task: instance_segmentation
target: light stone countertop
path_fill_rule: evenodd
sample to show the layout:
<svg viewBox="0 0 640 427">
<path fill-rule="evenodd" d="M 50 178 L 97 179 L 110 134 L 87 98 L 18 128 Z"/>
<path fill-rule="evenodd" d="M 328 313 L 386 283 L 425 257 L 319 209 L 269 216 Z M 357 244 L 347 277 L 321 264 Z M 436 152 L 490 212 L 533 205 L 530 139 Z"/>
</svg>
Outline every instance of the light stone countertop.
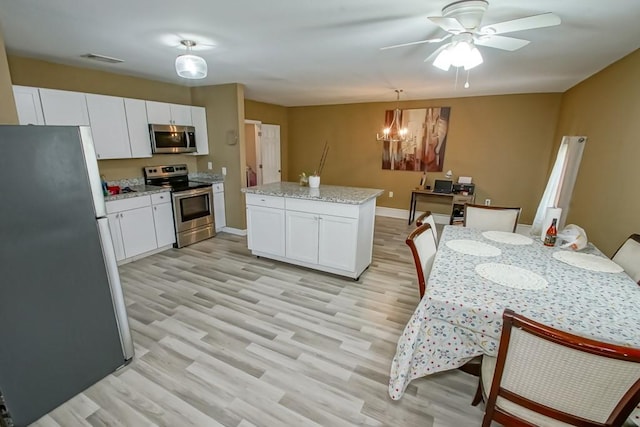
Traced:
<svg viewBox="0 0 640 427">
<path fill-rule="evenodd" d="M 380 189 L 349 187 L 342 186 L 322 185 L 316 189 L 305 186 L 301 186 L 296 182 L 279 182 L 258 186 L 243 188 L 241 191 L 248 194 L 257 194 L 270 196 L 285 197 L 328 202 L 348 204 L 362 204 L 383 194 L 384 190 Z"/>
<path fill-rule="evenodd" d="M 189 180 L 201 182 L 214 184 L 215 183 L 224 183 L 224 176 L 217 174 L 210 173 L 206 172 L 197 172 L 188 174 Z"/>
<path fill-rule="evenodd" d="M 105 202 L 124 199 L 136 197 L 144 196 L 152 194 L 165 192 L 169 192 L 172 190 L 169 188 L 157 186 L 145 185 L 130 185 L 129 187 L 135 192 L 123 193 L 116 195 L 105 196 L 104 198 Z"/>
</svg>

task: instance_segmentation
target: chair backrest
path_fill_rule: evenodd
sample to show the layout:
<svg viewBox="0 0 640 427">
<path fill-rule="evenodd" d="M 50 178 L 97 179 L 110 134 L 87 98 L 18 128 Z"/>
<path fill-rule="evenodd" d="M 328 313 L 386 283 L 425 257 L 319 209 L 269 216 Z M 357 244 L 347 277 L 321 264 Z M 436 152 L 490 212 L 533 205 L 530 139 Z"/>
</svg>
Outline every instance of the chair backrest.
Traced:
<svg viewBox="0 0 640 427">
<path fill-rule="evenodd" d="M 426 285 L 426 280 L 429 276 L 437 248 L 433 231 L 429 223 L 425 223 L 412 231 L 406 239 L 406 243 L 410 248 L 413 256 L 417 274 L 420 298 L 424 296 Z"/>
<path fill-rule="evenodd" d="M 640 234 L 632 234 L 620 247 L 613 256 L 612 260 L 622 267 L 627 274 L 640 285 Z"/>
<path fill-rule="evenodd" d="M 483 426 L 489 426 L 492 419 L 508 426 L 524 420 L 533 425 L 556 425 L 562 423 L 585 426 L 621 426 L 634 409 L 640 399 L 640 349 L 605 343 L 573 335 L 541 324 L 506 310 L 503 317 L 504 322 L 492 384 L 486 406 Z"/>
<path fill-rule="evenodd" d="M 464 226 L 478 229 L 486 231 L 498 231 L 515 232 L 518 222 L 519 216 L 521 212 L 521 208 L 517 207 L 508 207 L 490 206 L 471 204 L 465 204 L 464 221 Z"/>
<path fill-rule="evenodd" d="M 415 222 L 417 227 L 421 226 L 424 223 L 429 223 L 429 224 L 434 235 L 435 240 L 437 246 L 438 238 L 437 231 L 436 227 L 435 220 L 431 212 L 432 211 L 426 211 L 421 215 L 417 218 Z"/>
</svg>

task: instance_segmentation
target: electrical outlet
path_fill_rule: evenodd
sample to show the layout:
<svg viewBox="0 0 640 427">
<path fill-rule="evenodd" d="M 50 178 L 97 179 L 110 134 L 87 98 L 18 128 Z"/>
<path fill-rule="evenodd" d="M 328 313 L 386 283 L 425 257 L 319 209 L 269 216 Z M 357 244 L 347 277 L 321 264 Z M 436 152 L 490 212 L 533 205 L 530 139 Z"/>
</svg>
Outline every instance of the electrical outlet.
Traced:
<svg viewBox="0 0 640 427">
<path fill-rule="evenodd" d="M 491 204 L 491 199 L 487 198 L 484 203 L 486 206 L 490 206 Z"/>
<path fill-rule="evenodd" d="M 214 169 L 213 168 L 212 162 L 208 162 L 207 164 L 207 168 L 210 170 Z"/>
<path fill-rule="evenodd" d="M 391 191 L 389 191 L 389 198 L 393 198 L 394 197 L 394 193 Z"/>
<path fill-rule="evenodd" d="M 222 175 L 225 175 L 225 177 L 227 173 L 227 169 L 226 167 L 222 167 Z"/>
</svg>

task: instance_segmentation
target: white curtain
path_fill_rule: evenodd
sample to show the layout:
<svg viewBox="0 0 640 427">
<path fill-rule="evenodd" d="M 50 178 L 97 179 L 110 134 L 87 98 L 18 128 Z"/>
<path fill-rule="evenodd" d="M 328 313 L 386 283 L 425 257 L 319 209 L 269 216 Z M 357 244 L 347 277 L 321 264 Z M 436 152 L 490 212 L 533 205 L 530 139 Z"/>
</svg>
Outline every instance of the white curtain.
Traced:
<svg viewBox="0 0 640 427">
<path fill-rule="evenodd" d="M 542 226 L 548 207 L 557 207 L 562 209 L 562 216 L 558 224 L 558 229 L 563 228 L 566 219 L 571 198 L 584 148 L 587 138 L 579 136 L 564 136 L 560 146 L 556 160 L 550 175 L 549 180 L 538 207 L 531 231 L 531 235 L 540 235 Z"/>
</svg>

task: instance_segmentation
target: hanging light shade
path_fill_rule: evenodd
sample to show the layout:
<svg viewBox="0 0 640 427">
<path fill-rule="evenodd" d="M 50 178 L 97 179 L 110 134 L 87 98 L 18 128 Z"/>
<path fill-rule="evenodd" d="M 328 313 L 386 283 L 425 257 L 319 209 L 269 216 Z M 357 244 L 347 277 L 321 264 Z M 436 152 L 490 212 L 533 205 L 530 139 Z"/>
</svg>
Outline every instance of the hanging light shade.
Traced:
<svg viewBox="0 0 640 427">
<path fill-rule="evenodd" d="M 390 124 L 384 128 L 382 134 L 377 134 L 377 141 L 400 142 L 414 142 L 416 138 L 410 135 L 408 130 L 406 127 L 402 127 L 401 119 L 402 113 L 399 107 L 399 97 L 402 90 L 396 89 L 397 97 L 397 106 L 393 111 L 392 119 Z"/>
<path fill-rule="evenodd" d="M 208 72 L 207 62 L 202 57 L 191 54 L 191 48 L 197 44 L 193 41 L 189 40 L 182 40 L 181 42 L 187 49 L 187 53 L 177 57 L 175 61 L 175 66 L 177 74 L 181 77 L 189 79 L 202 79 L 206 77 Z"/>
</svg>

